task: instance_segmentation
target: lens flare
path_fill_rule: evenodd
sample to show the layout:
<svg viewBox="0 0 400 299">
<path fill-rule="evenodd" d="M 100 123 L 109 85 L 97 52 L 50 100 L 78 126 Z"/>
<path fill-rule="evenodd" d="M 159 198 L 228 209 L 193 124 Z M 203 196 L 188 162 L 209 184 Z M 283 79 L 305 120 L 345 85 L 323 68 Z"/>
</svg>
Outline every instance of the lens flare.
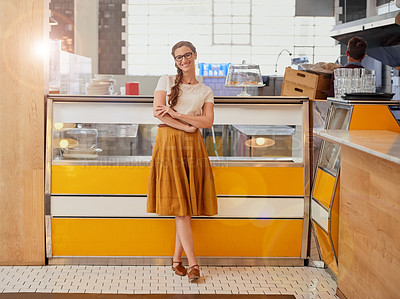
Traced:
<svg viewBox="0 0 400 299">
<path fill-rule="evenodd" d="M 261 146 L 265 144 L 265 139 L 263 137 L 260 137 L 256 138 L 256 144 L 259 146 Z"/>
<path fill-rule="evenodd" d="M 61 139 L 59 143 L 60 147 L 63 148 L 67 148 L 69 144 L 68 140 L 64 139 Z"/>
<path fill-rule="evenodd" d="M 54 123 L 54 128 L 57 130 L 61 130 L 64 126 L 64 124 L 62 123 Z"/>
</svg>

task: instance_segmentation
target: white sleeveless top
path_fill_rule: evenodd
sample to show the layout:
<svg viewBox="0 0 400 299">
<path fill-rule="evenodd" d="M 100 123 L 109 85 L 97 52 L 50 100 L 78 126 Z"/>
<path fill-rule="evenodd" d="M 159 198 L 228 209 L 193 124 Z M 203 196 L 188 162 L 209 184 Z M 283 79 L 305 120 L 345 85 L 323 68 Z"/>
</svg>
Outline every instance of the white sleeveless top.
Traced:
<svg viewBox="0 0 400 299">
<path fill-rule="evenodd" d="M 181 94 L 178 98 L 177 105 L 173 107 L 177 112 L 188 115 L 193 115 L 195 116 L 202 115 L 202 108 L 205 102 L 214 103 L 214 98 L 212 89 L 200 82 L 194 85 L 188 84 L 180 84 Z M 168 96 L 171 92 L 171 87 L 175 85 L 175 75 L 163 75 L 159 80 L 155 91 L 161 90 L 167 92 L 166 106 L 168 106 Z"/>
</svg>

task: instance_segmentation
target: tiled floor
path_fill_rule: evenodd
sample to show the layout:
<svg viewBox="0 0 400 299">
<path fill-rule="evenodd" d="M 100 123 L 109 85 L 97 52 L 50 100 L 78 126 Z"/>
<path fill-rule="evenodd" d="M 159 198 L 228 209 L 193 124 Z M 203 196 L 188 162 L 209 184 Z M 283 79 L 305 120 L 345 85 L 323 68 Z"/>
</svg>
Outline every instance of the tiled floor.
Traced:
<svg viewBox="0 0 400 299">
<path fill-rule="evenodd" d="M 158 293 L 174 294 L 178 293 L 195 294 L 292 294 L 299 298 L 339 298 L 334 295 L 336 290 L 336 283 L 324 269 L 308 267 L 201 267 L 202 275 L 201 281 L 196 284 L 189 283 L 187 277 L 180 277 L 173 274 L 170 267 L 164 266 L 46 266 L 42 267 L 28 266 L 12 266 L 8 267 L 0 267 L 0 293 L 23 292 L 85 293 L 110 293 L 133 294 Z"/>
</svg>

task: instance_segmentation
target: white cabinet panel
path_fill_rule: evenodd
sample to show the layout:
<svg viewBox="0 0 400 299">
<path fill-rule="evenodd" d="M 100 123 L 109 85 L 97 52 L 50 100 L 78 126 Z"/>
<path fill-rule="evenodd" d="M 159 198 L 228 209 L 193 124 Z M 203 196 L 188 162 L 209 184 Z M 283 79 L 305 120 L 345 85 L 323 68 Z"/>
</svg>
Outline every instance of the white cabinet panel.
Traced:
<svg viewBox="0 0 400 299">
<path fill-rule="evenodd" d="M 326 210 L 319 204 L 314 200 L 312 200 L 312 211 L 311 216 L 312 214 L 312 219 L 315 220 L 327 233 L 329 230 L 329 212 Z"/>
<path fill-rule="evenodd" d="M 52 196 L 51 201 L 51 216 L 66 217 L 68 216 L 77 217 L 153 217 L 158 215 L 146 212 L 146 197 L 114 197 L 92 196 Z M 254 198 L 232 197 L 223 197 L 218 198 L 219 212 L 215 217 L 229 217 L 238 218 L 242 217 L 263 218 L 303 218 L 304 214 L 304 199 L 300 197 L 298 198 Z"/>
</svg>

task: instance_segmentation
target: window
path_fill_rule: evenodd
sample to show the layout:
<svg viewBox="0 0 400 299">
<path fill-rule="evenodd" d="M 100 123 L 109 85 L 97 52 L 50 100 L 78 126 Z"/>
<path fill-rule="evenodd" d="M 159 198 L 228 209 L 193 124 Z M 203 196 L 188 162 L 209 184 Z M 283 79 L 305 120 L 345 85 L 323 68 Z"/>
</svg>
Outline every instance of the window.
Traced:
<svg viewBox="0 0 400 299">
<path fill-rule="evenodd" d="M 173 45 L 180 40 L 189 40 L 196 46 L 198 53 L 198 62 L 211 63 L 228 63 L 241 64 L 243 59 L 248 63 L 259 64 L 262 75 L 283 75 L 286 66 L 291 64 L 290 58 L 303 56 L 307 56 L 310 62 L 334 62 L 340 54 L 340 47 L 328 34 L 335 24 L 335 17 L 296 16 L 296 0 L 267 1 L 263 0 L 129 0 L 127 17 L 128 23 L 127 33 L 128 37 L 127 48 L 127 75 L 153 75 L 157 76 L 167 73 L 172 74 L 176 72 L 170 51 Z M 279 58 L 277 70 L 275 74 L 275 64 L 279 53 L 283 48 L 293 53 L 292 57 L 286 54 Z"/>
<path fill-rule="evenodd" d="M 252 8 L 252 1 L 234 0 L 213 0 L 212 18 L 213 22 L 213 45 L 251 45 L 251 30 L 252 26 L 251 22 Z"/>
</svg>

